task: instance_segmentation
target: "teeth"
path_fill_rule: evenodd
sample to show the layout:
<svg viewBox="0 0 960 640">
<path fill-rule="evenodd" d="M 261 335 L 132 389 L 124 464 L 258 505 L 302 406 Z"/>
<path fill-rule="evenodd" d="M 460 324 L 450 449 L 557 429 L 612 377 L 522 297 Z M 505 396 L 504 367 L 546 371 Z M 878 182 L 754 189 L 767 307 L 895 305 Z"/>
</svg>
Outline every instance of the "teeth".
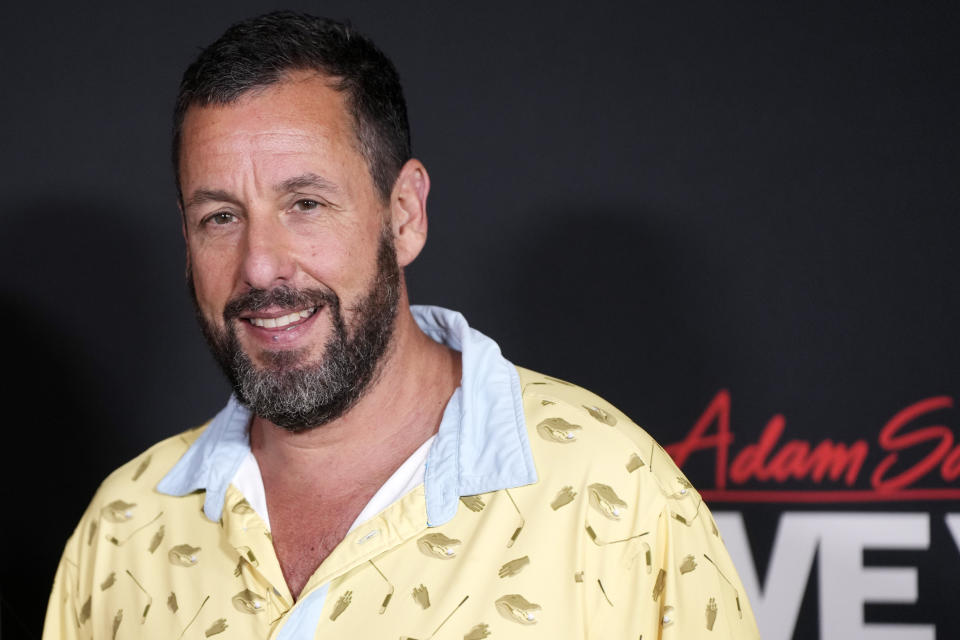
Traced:
<svg viewBox="0 0 960 640">
<path fill-rule="evenodd" d="M 314 307 L 297 312 L 295 312 L 276 318 L 250 318 L 249 320 L 254 326 L 268 328 L 282 328 L 293 323 L 309 317 L 316 311 L 317 307 Z"/>
</svg>

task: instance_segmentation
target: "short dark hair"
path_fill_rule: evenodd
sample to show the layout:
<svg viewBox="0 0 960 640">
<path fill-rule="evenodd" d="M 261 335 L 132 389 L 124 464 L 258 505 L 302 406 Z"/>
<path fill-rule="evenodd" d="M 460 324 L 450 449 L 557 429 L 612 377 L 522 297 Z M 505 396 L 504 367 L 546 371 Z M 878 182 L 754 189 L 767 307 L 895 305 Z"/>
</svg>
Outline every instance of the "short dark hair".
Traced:
<svg viewBox="0 0 960 640">
<path fill-rule="evenodd" d="M 356 31 L 351 25 L 292 11 L 277 11 L 234 24 L 216 41 L 204 49 L 185 72 L 181 81 L 174 112 L 172 157 L 178 194 L 181 198 L 179 175 L 181 139 L 184 117 L 189 107 L 230 104 L 248 92 L 280 82 L 292 71 L 314 70 L 329 77 L 335 90 L 346 93 L 346 104 L 353 118 L 359 151 L 366 161 L 374 184 L 384 202 L 388 201 L 395 181 L 403 164 L 411 157 L 409 127 L 405 102 L 398 74 L 392 62 L 366 37 Z"/>
</svg>

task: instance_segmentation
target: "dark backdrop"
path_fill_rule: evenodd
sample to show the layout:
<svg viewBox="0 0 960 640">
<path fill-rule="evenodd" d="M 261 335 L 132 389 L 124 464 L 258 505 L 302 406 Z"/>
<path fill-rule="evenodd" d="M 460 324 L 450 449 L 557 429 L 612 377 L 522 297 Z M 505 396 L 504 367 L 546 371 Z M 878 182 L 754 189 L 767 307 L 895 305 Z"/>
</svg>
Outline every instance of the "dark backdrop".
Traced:
<svg viewBox="0 0 960 640">
<path fill-rule="evenodd" d="M 869 474 L 884 454 L 876 435 L 892 414 L 926 397 L 959 395 L 958 212 L 958 9 L 954 3 L 622 3 L 378 3 L 314 2 L 293 7 L 351 20 L 395 59 L 407 92 L 415 152 L 432 173 L 430 241 L 408 274 L 413 301 L 458 308 L 475 327 L 497 339 L 509 360 L 592 388 L 628 413 L 665 445 L 683 439 L 719 390 L 730 390 L 734 454 L 757 438 L 771 415 L 786 417 L 785 440 L 869 442 L 870 455 L 855 483 L 798 480 L 788 488 L 872 489 Z M 37 635 L 59 552 L 100 479 L 150 444 L 206 420 L 225 402 L 227 391 L 196 329 L 183 281 L 183 251 L 168 159 L 169 116 L 180 73 L 196 53 L 233 21 L 276 6 L 237 0 L 180 4 L 17 3 L 0 18 L 3 93 L 0 132 L 0 310 L 5 328 L 2 628 L 7 638 Z M 744 503 L 721 493 L 713 509 L 744 517 L 761 586 L 783 511 L 907 511 L 928 516 L 930 549 L 866 552 L 865 565 L 915 567 L 918 602 L 864 607 L 867 623 L 906 622 L 937 626 L 938 638 L 950 637 L 960 557 L 944 520 L 955 500 Z M 795 627 L 764 632 L 769 637 L 832 637 L 817 620 L 824 604 L 814 563 Z M 683 468 L 702 489 L 719 489 L 713 451 L 694 453 Z M 957 434 L 958 418 L 950 408 L 923 418 Z M 932 471 L 914 484 L 948 489 L 959 484 Z M 901 454 L 900 465 L 920 459 L 933 447 L 921 445 Z"/>
</svg>

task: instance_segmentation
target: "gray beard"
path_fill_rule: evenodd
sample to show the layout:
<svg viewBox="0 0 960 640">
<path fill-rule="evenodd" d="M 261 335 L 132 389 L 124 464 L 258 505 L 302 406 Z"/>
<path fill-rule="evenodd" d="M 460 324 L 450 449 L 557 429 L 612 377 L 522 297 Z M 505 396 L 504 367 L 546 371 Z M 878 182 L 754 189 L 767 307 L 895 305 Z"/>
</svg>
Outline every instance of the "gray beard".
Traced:
<svg viewBox="0 0 960 640">
<path fill-rule="evenodd" d="M 380 241 L 377 258 L 377 272 L 371 288 L 355 308 L 351 336 L 343 317 L 339 297 L 328 289 L 295 290 L 284 286 L 270 290 L 252 289 L 227 303 L 224 312 L 225 330 L 219 329 L 197 312 L 202 332 L 216 360 L 230 381 L 237 398 L 256 415 L 292 432 L 300 432 L 328 423 L 349 411 L 370 387 L 378 371 L 378 365 L 387 351 L 392 337 L 400 295 L 400 272 L 391 235 L 383 235 Z M 272 306 L 292 309 L 316 305 L 329 312 L 333 330 L 319 362 L 300 364 L 307 349 L 264 351 L 261 355 L 268 365 L 259 368 L 242 349 L 237 338 L 235 324 L 240 313 L 259 310 Z M 188 283 L 196 307 L 192 275 L 188 272 Z"/>
</svg>

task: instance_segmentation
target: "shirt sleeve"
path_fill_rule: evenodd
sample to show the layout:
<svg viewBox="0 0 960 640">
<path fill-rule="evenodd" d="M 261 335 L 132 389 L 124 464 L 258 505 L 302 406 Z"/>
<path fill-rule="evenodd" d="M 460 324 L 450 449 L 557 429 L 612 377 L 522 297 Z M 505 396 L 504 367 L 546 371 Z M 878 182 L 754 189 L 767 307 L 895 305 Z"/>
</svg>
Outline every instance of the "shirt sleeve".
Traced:
<svg viewBox="0 0 960 640">
<path fill-rule="evenodd" d="M 78 535 L 76 531 L 66 545 L 55 575 L 54 582 L 47 608 L 42 636 L 43 640 L 73 640 L 79 638 L 82 616 L 90 617 L 89 602 L 85 606 L 77 601 L 78 567 L 77 549 L 78 545 Z"/>
<path fill-rule="evenodd" d="M 635 487 L 638 493 L 632 496 L 627 508 L 639 510 L 630 520 L 630 529 L 626 535 L 596 532 L 587 546 L 590 580 L 598 584 L 586 585 L 594 595 L 586 601 L 587 638 L 602 638 L 702 640 L 747 640 L 760 639 L 756 623 L 742 585 L 708 508 L 693 487 L 680 485 L 676 490 L 656 482 L 644 482 Z"/>
<path fill-rule="evenodd" d="M 707 506 L 697 497 L 701 504 L 692 519 L 670 509 L 669 501 L 659 517 L 660 543 L 657 548 L 658 564 L 650 593 L 639 592 L 636 597 L 654 602 L 659 614 L 655 624 L 648 624 L 650 638 L 759 639 L 757 627 L 742 585 Z"/>
</svg>

